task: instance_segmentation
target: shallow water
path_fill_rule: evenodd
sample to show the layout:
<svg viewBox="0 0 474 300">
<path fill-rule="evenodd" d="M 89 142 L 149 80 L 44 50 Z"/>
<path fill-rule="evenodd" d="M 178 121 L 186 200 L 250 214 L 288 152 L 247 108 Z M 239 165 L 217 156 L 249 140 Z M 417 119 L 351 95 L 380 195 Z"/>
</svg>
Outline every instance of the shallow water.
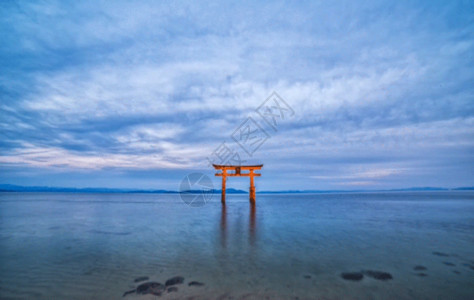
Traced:
<svg viewBox="0 0 474 300">
<path fill-rule="evenodd" d="M 189 207 L 176 195 L 142 194 L 4 193 L 0 193 L 0 299 L 159 299 L 154 296 L 133 294 L 122 297 L 124 292 L 136 287 L 135 278 L 145 276 L 162 283 L 172 276 L 185 276 L 185 283 L 177 286 L 179 291 L 165 294 L 160 298 L 193 299 L 377 299 L 474 299 L 474 192 L 412 192 L 278 195 L 257 195 L 256 207 L 249 206 L 248 195 L 228 195 L 227 204 L 223 209 L 218 196 L 202 207 Z M 390 273 L 394 279 L 382 281 L 366 276 L 359 282 L 341 279 L 342 272 L 359 272 L 363 270 L 376 270 Z M 191 287 L 187 284 L 193 280 L 205 283 L 203 287 Z M 418 264 L 427 268 L 422 271 L 413 270 Z"/>
</svg>

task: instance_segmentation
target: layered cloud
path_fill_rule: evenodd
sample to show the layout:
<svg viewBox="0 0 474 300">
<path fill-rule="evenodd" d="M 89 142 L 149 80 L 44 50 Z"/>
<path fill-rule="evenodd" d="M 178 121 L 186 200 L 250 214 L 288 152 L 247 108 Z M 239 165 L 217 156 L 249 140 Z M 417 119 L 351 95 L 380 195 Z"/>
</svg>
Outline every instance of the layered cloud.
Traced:
<svg viewBox="0 0 474 300">
<path fill-rule="evenodd" d="M 0 49 L 0 135 L 1 180 L 5 183 L 26 184 L 75 185 L 75 174 L 89 174 L 90 182 L 82 180 L 81 185 L 96 186 L 95 180 L 107 173 L 112 179 L 105 185 L 113 187 L 133 178 L 133 187 L 149 187 L 152 178 L 159 188 L 172 188 L 166 174 L 182 174 L 194 170 L 207 170 L 207 158 L 224 142 L 237 151 L 242 151 L 230 136 L 248 116 L 255 119 L 271 136 L 253 156 L 244 159 L 264 162 L 267 172 L 261 184 L 265 189 L 327 189 L 351 186 L 378 187 L 397 187 L 419 185 L 457 186 L 472 185 L 474 122 L 473 8 L 469 3 L 395 3 L 380 2 L 357 4 L 341 2 L 279 3 L 269 4 L 249 2 L 235 5 L 201 3 L 159 4 L 152 2 L 89 2 L 67 3 L 45 1 L 1 4 L 0 27 L 5 46 Z M 274 91 L 282 96 L 296 113 L 279 124 L 276 132 L 264 124 L 255 109 Z M 40 182 L 24 173 L 45 174 Z M 70 182 L 51 175 L 59 173 L 69 174 Z"/>
</svg>

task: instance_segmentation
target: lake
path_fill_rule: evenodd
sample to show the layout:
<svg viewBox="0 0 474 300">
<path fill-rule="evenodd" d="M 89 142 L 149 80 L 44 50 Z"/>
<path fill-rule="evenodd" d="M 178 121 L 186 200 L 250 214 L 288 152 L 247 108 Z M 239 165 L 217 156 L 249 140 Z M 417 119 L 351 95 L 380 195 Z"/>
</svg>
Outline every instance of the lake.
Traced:
<svg viewBox="0 0 474 300">
<path fill-rule="evenodd" d="M 125 194 L 49 193 L 0 193 L 0 299 L 474 299 L 474 191 L 440 191 L 436 192 L 390 192 L 323 194 L 257 194 L 256 206 L 249 205 L 248 195 L 227 194 L 227 205 L 221 206 L 219 194 L 202 207 L 190 207 L 175 194 Z M 123 296 L 125 292 L 134 290 L 140 284 L 151 281 L 162 283 L 174 276 L 184 276 L 184 283 L 175 285 L 177 291 L 164 291 L 161 297 L 150 294 L 140 295 L 135 292 Z M 141 282 L 134 282 L 139 277 L 149 277 Z M 189 285 L 193 280 L 205 285 Z"/>
</svg>

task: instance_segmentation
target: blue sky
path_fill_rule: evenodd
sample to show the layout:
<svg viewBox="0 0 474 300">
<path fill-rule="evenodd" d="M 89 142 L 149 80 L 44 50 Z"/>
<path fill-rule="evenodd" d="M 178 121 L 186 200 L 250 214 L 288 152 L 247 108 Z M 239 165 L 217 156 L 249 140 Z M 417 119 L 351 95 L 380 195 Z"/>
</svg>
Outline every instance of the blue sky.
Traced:
<svg viewBox="0 0 474 300">
<path fill-rule="evenodd" d="M 472 1 L 351 1 L 243 2 L 231 4 L 194 1 L 174 3 L 111 1 L 3 1 L 0 5 L 0 67 L 0 183 L 76 187 L 108 187 L 177 189 L 182 178 L 190 172 L 204 172 L 212 176 L 207 160 L 222 143 L 249 162 L 264 162 L 263 176 L 257 179 L 257 189 L 376 189 L 427 186 L 474 186 L 474 5 Z M 270 137 L 249 157 L 232 138 L 232 134 L 250 116 Z M 295 112 L 279 121 L 275 131 L 255 111 L 275 90 Z M 233 178 L 228 187 L 241 188 L 248 186 L 247 178 Z"/>
</svg>

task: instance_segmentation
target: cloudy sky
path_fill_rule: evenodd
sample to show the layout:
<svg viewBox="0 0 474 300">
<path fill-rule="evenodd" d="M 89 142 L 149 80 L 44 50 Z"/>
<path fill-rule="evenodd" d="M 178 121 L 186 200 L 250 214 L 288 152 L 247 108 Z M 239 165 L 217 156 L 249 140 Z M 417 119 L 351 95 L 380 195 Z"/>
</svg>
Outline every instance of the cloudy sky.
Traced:
<svg viewBox="0 0 474 300">
<path fill-rule="evenodd" d="M 231 151 L 246 162 L 264 162 L 263 176 L 257 179 L 257 189 L 375 189 L 426 186 L 474 186 L 474 1 L 349 1 L 243 2 L 228 4 L 193 1 L 177 3 L 102 1 L 1 1 L 0 10 L 0 183 L 76 187 L 108 187 L 177 189 L 182 178 L 192 172 L 215 173 L 208 166 L 210 160 L 215 162 Z M 233 138 L 243 122 L 256 123 L 267 138 L 250 156 Z M 279 116 L 276 127 L 269 126 L 257 110 L 274 91 L 289 105 Z M 241 188 L 248 186 L 247 178 L 233 178 L 228 187 Z"/>
</svg>

